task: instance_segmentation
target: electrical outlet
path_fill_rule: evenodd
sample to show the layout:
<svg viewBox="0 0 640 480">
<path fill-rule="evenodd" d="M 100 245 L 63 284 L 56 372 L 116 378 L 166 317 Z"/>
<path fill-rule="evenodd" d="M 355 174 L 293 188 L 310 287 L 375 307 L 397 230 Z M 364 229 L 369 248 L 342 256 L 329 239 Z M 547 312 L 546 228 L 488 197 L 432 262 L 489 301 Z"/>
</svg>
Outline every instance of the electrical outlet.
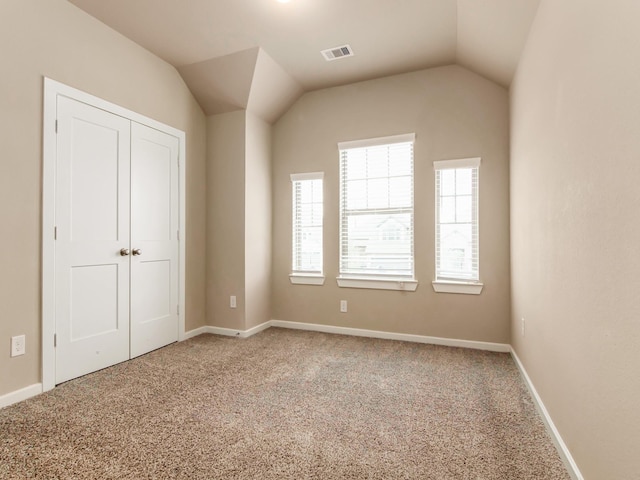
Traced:
<svg viewBox="0 0 640 480">
<path fill-rule="evenodd" d="M 347 313 L 347 300 L 341 300 L 340 303 L 340 312 L 343 313 Z"/>
<path fill-rule="evenodd" d="M 237 307 L 236 296 L 232 295 L 231 297 L 230 295 L 230 308 L 235 308 Z"/>
<path fill-rule="evenodd" d="M 25 335 L 18 335 L 20 336 L 15 336 L 11 338 L 11 357 L 15 357 L 17 356 L 24 355 L 26 351 L 26 340 Z"/>
<path fill-rule="evenodd" d="M 521 334 L 524 338 L 525 334 L 525 319 L 523 316 L 521 319 Z"/>
</svg>

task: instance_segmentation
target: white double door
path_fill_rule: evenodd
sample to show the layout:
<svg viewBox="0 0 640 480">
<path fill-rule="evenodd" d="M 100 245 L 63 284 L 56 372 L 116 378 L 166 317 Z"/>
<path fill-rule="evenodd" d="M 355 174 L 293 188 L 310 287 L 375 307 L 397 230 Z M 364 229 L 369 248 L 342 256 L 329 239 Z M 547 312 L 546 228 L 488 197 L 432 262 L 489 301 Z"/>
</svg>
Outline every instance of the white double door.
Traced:
<svg viewBox="0 0 640 480">
<path fill-rule="evenodd" d="M 55 224 L 56 228 L 55 252 L 56 384 L 140 355 L 178 340 L 179 245 L 178 138 L 67 97 L 57 96 L 57 139 Z"/>
</svg>

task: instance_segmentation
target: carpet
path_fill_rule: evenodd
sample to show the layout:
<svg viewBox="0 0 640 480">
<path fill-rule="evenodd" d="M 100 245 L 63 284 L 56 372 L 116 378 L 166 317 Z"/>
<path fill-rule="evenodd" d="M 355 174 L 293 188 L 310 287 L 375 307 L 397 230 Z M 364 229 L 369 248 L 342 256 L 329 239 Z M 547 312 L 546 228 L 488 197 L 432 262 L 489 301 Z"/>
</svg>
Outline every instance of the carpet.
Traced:
<svg viewBox="0 0 640 480">
<path fill-rule="evenodd" d="M 271 328 L 246 340 L 205 334 L 164 348 L 135 359 L 65 383 L 44 394 L 0 410 L 0 479 L 447 479 L 570 480 L 511 357 L 507 354 L 438 346 Z"/>
</svg>

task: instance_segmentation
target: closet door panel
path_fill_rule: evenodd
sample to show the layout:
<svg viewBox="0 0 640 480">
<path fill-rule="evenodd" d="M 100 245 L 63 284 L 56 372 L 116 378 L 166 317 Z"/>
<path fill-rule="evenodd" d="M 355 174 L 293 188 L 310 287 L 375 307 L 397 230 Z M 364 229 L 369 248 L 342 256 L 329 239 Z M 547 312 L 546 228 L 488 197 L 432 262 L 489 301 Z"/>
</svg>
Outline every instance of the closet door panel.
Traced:
<svg viewBox="0 0 640 480">
<path fill-rule="evenodd" d="M 178 270 L 179 253 L 178 234 L 179 218 L 178 163 L 179 141 L 176 137 L 136 123 L 132 123 L 131 170 L 131 252 L 131 356 L 135 357 L 178 340 Z"/>
<path fill-rule="evenodd" d="M 129 258 L 120 254 L 120 250 L 129 248 L 130 121 L 118 116 L 60 95 L 57 101 L 58 112 L 56 206 L 55 212 L 56 232 L 55 250 L 56 272 L 56 384 L 129 359 Z"/>
</svg>

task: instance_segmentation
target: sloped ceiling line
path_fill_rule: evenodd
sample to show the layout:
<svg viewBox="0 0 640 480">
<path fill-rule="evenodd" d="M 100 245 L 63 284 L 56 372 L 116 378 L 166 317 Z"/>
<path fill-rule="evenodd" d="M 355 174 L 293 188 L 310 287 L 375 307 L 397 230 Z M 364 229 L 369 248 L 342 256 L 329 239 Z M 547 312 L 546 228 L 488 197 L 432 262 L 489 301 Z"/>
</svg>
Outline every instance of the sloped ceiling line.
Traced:
<svg viewBox="0 0 640 480">
<path fill-rule="evenodd" d="M 505 87 L 509 87 L 540 0 L 294 0 L 286 4 L 270 0 L 191 0 L 184 2 L 168 0 L 68 0 L 72 3 L 176 67 L 208 115 L 247 108 L 265 119 L 275 119 L 302 92 L 412 71 L 457 63 Z M 326 62 L 319 51 L 349 42 L 357 54 L 342 61 Z"/>
</svg>

